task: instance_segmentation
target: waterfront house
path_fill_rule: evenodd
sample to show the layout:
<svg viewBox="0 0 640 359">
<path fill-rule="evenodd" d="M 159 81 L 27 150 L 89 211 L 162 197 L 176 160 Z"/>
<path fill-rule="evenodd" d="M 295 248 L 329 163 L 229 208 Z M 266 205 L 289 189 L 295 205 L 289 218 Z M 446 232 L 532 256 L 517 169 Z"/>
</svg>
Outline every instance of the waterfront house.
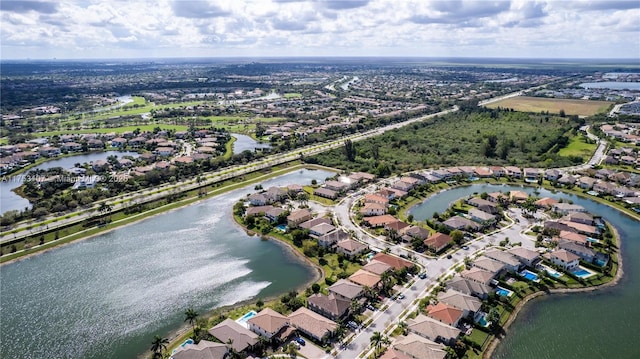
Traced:
<svg viewBox="0 0 640 359">
<path fill-rule="evenodd" d="M 490 226 L 495 224 L 496 220 L 495 216 L 491 214 L 475 208 L 470 208 L 467 214 L 471 220 L 478 223 L 484 227 Z"/>
<path fill-rule="evenodd" d="M 548 209 L 552 208 L 553 205 L 559 203 L 556 199 L 548 197 L 545 197 L 535 201 L 534 204 L 537 208 L 543 208 Z"/>
<path fill-rule="evenodd" d="M 488 285 L 476 282 L 459 276 L 456 276 L 450 280 L 446 282 L 446 287 L 457 291 L 466 294 L 475 296 L 481 299 L 486 299 L 491 291 L 491 289 Z"/>
<path fill-rule="evenodd" d="M 313 194 L 320 197 L 327 198 L 333 200 L 337 198 L 339 193 L 335 191 L 327 188 L 315 188 Z"/>
<path fill-rule="evenodd" d="M 559 240 L 564 240 L 573 242 L 583 246 L 588 246 L 589 244 L 588 240 L 586 235 L 580 234 L 576 232 L 565 230 L 561 230 L 558 235 Z"/>
<path fill-rule="evenodd" d="M 207 331 L 222 343 L 231 343 L 230 345 L 236 352 L 250 351 L 258 342 L 258 335 L 231 319 L 226 319 Z"/>
<path fill-rule="evenodd" d="M 579 266 L 579 261 L 580 257 L 578 255 L 562 249 L 549 253 L 548 257 L 552 263 L 559 266 L 568 271 L 571 271 Z"/>
<path fill-rule="evenodd" d="M 508 249 L 508 252 L 515 256 L 521 263 L 525 265 L 533 268 L 535 264 L 539 259 L 540 255 L 538 252 L 519 246 Z"/>
<path fill-rule="evenodd" d="M 577 181 L 578 186 L 583 189 L 591 190 L 596 182 L 596 179 L 589 177 L 585 176 L 581 176 Z"/>
<path fill-rule="evenodd" d="M 368 194 L 364 196 L 364 200 L 365 204 L 374 203 L 381 205 L 386 207 L 389 203 L 389 199 L 381 194 L 377 194 L 373 193 L 375 194 Z"/>
<path fill-rule="evenodd" d="M 332 224 L 332 222 L 330 218 L 322 217 L 318 218 L 314 218 L 306 221 L 299 224 L 299 227 L 303 229 L 309 229 L 319 224 L 323 223 Z"/>
<path fill-rule="evenodd" d="M 115 148 L 122 148 L 126 147 L 127 141 L 127 139 L 122 137 L 118 137 L 111 140 L 111 146 Z"/>
<path fill-rule="evenodd" d="M 269 202 L 277 202 L 281 200 L 287 196 L 287 191 L 281 188 L 277 187 L 269 187 L 264 193 L 264 194 L 267 198 Z"/>
<path fill-rule="evenodd" d="M 407 328 L 409 332 L 414 333 L 422 337 L 430 340 L 434 342 L 440 342 L 449 345 L 453 345 L 460 334 L 460 330 L 452 326 L 422 314 L 418 314 L 418 316 L 407 321 Z"/>
<path fill-rule="evenodd" d="M 331 247 L 337 243 L 343 240 L 350 238 L 350 234 L 341 229 L 337 229 L 333 231 L 319 237 L 318 238 L 318 244 L 321 246 L 326 248 Z"/>
<path fill-rule="evenodd" d="M 325 223 L 321 223 L 309 229 L 309 232 L 310 236 L 317 238 L 325 235 L 335 230 L 337 228 L 330 224 Z"/>
<path fill-rule="evenodd" d="M 572 228 L 572 230 L 578 233 L 593 237 L 600 237 L 600 231 L 597 227 L 580 223 L 574 222 L 567 220 L 560 220 L 558 222 Z"/>
<path fill-rule="evenodd" d="M 178 347 L 175 352 L 171 356 L 172 359 L 224 359 L 228 358 L 228 348 L 226 344 L 214 342 L 206 340 L 201 340 L 196 344 L 188 344 Z"/>
<path fill-rule="evenodd" d="M 437 297 L 439 301 L 459 309 L 463 311 L 463 317 L 467 317 L 469 314 L 473 314 L 479 310 L 482 306 L 482 302 L 477 298 L 470 295 L 459 292 L 448 288 L 446 292 L 440 292 Z"/>
<path fill-rule="evenodd" d="M 452 217 L 451 217 L 443 222 L 443 224 L 452 230 L 462 230 L 479 231 L 481 228 L 481 226 L 475 222 L 463 217 L 457 215 Z"/>
<path fill-rule="evenodd" d="M 299 209 L 292 212 L 287 217 L 287 224 L 289 228 L 294 228 L 298 227 L 299 224 L 309 220 L 312 218 L 312 214 L 310 210 L 305 208 L 301 209 Z"/>
<path fill-rule="evenodd" d="M 520 168 L 513 166 L 508 166 L 504 168 L 508 176 L 520 179 L 521 177 L 522 179 L 522 171 Z"/>
<path fill-rule="evenodd" d="M 38 151 L 41 156 L 50 157 L 55 157 L 59 155 L 60 155 L 61 151 L 58 147 L 48 146 L 42 146 Z"/>
<path fill-rule="evenodd" d="M 82 145 L 78 143 L 74 142 L 67 142 L 60 144 L 61 151 L 73 152 L 82 150 Z"/>
<path fill-rule="evenodd" d="M 367 245 L 355 240 L 351 239 L 352 238 L 348 238 L 340 241 L 336 244 L 336 252 L 343 255 L 348 258 L 355 258 L 369 248 Z"/>
<path fill-rule="evenodd" d="M 558 244 L 557 248 L 565 250 L 574 254 L 578 256 L 587 262 L 591 263 L 596 256 L 596 252 L 592 249 L 571 241 L 561 240 Z"/>
<path fill-rule="evenodd" d="M 528 198 L 529 196 L 526 192 L 520 191 L 510 191 L 509 194 L 509 198 L 511 202 L 516 203 L 521 203 L 525 202 Z"/>
<path fill-rule="evenodd" d="M 476 207 L 477 209 L 488 213 L 495 214 L 499 212 L 499 205 L 493 202 L 477 197 L 472 197 L 465 202 L 470 205 Z"/>
<path fill-rule="evenodd" d="M 279 216 L 286 212 L 287 211 L 283 209 L 278 207 L 270 207 L 272 208 L 268 208 L 265 212 L 265 217 L 271 222 L 275 222 L 277 221 Z"/>
<path fill-rule="evenodd" d="M 586 210 L 583 206 L 567 203 L 566 203 L 560 202 L 562 203 L 557 203 L 552 205 L 553 211 L 562 214 L 568 214 L 574 212 L 586 212 Z"/>
<path fill-rule="evenodd" d="M 409 333 L 406 337 L 399 337 L 392 345 L 394 350 L 402 353 L 407 356 L 401 359 L 409 358 L 416 359 L 442 359 L 446 358 L 448 354 L 443 344 L 439 344 L 413 333 Z"/>
<path fill-rule="evenodd" d="M 490 166 L 489 169 L 494 177 L 503 177 L 507 175 L 506 171 L 503 167 L 497 166 Z"/>
<path fill-rule="evenodd" d="M 540 169 L 536 168 L 525 168 L 524 171 L 525 182 L 537 182 L 538 180 L 541 176 L 542 171 Z"/>
<path fill-rule="evenodd" d="M 337 328 L 337 323 L 319 314 L 312 311 L 305 307 L 302 307 L 289 315 L 288 318 L 291 325 L 299 331 L 305 334 L 319 342 L 324 342 L 330 338 Z"/>
<path fill-rule="evenodd" d="M 344 279 L 340 279 L 328 288 L 328 293 L 333 294 L 339 298 L 350 301 L 359 298 L 363 295 L 363 288 L 362 286 Z"/>
<path fill-rule="evenodd" d="M 555 169 L 549 169 L 545 171 L 544 175 L 546 180 L 553 182 L 558 180 L 561 176 L 562 174 L 559 170 Z"/>
<path fill-rule="evenodd" d="M 268 339 L 273 337 L 286 327 L 288 326 L 289 322 L 288 318 L 270 308 L 265 308 L 253 317 L 247 320 L 248 328 L 255 333 Z"/>
<path fill-rule="evenodd" d="M 246 208 L 245 213 L 245 217 L 254 216 L 264 216 L 267 210 L 275 207 L 268 205 L 266 206 L 255 206 Z"/>
<path fill-rule="evenodd" d="M 348 313 L 351 301 L 340 298 L 333 294 L 325 295 L 321 293 L 317 293 L 310 296 L 307 301 L 309 309 L 325 317 L 335 321 L 344 319 Z"/>
<path fill-rule="evenodd" d="M 438 253 L 445 249 L 453 240 L 450 236 L 439 232 L 438 231 L 423 242 L 426 247 L 432 250 L 436 253 Z"/>
<path fill-rule="evenodd" d="M 425 311 L 428 316 L 438 321 L 449 325 L 455 327 L 463 316 L 463 311 L 459 309 L 444 303 L 445 302 L 439 302 L 435 305 L 428 305 Z"/>
</svg>

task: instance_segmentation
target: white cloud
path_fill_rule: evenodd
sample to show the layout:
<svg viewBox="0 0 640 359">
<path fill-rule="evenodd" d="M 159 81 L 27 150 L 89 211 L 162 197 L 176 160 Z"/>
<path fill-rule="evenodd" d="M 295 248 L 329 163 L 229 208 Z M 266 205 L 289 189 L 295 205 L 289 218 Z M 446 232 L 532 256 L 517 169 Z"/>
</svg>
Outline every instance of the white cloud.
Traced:
<svg viewBox="0 0 640 359">
<path fill-rule="evenodd" d="M 636 0 L 623 1 L 485 0 L 346 0 L 342 1 L 326 0 L 129 0 L 105 1 L 97 0 L 23 1 L 1 0 L 0 45 L 3 58 L 59 58 L 177 56 L 263 56 L 330 55 L 445 56 L 577 57 L 640 57 L 640 3 Z"/>
</svg>

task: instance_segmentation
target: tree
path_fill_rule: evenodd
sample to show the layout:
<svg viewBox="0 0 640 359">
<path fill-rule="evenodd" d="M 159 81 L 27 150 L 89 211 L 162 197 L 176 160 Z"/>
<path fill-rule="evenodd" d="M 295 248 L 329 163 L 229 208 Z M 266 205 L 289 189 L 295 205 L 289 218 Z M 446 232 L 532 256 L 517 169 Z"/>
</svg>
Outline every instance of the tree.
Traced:
<svg viewBox="0 0 640 359">
<path fill-rule="evenodd" d="M 348 161 L 352 162 L 355 161 L 356 155 L 356 151 L 357 153 L 355 146 L 351 140 L 349 139 L 348 139 L 344 141 L 345 149 L 345 153 Z"/>
<path fill-rule="evenodd" d="M 150 349 L 154 354 L 153 355 L 154 358 L 162 358 L 163 354 L 166 349 L 167 345 L 170 341 L 166 338 L 162 338 L 162 337 L 158 335 L 155 335 L 153 340 L 152 341 L 152 345 Z"/>
<path fill-rule="evenodd" d="M 185 312 L 185 321 L 188 321 L 191 326 L 192 324 L 192 329 L 194 329 L 194 326 L 197 319 L 198 318 L 198 314 L 194 309 L 190 307 Z"/>
<path fill-rule="evenodd" d="M 464 240 L 464 235 L 462 231 L 458 230 L 455 230 L 450 233 L 450 235 L 451 237 L 454 242 L 454 243 L 458 244 L 462 243 L 463 238 Z"/>
<path fill-rule="evenodd" d="M 398 323 L 398 328 L 400 328 L 402 332 L 403 335 L 406 335 L 408 330 L 408 324 L 404 321 L 402 321 Z"/>
<path fill-rule="evenodd" d="M 370 341 L 374 346 L 375 350 L 377 351 L 381 349 L 382 345 L 389 343 L 389 339 L 385 336 L 380 333 L 381 332 L 375 331 L 377 332 L 374 332 L 370 339 Z"/>
<path fill-rule="evenodd" d="M 487 321 L 491 323 L 490 326 L 491 330 L 495 331 L 500 325 L 500 315 L 497 309 L 498 308 L 492 307 L 487 316 Z"/>
<path fill-rule="evenodd" d="M 311 287 L 312 290 L 315 294 L 319 293 L 319 292 L 321 288 L 319 284 L 318 283 L 314 283 Z"/>
</svg>

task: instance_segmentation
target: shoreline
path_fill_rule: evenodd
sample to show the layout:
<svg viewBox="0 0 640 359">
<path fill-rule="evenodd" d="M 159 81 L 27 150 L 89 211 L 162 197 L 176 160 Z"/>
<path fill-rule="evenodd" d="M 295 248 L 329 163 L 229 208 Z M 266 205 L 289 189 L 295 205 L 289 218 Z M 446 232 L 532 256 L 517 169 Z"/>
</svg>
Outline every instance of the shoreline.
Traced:
<svg viewBox="0 0 640 359">
<path fill-rule="evenodd" d="M 126 227 L 130 225 L 138 223 L 147 219 L 153 218 L 159 215 L 166 214 L 176 210 L 208 200 L 235 190 L 240 189 L 245 186 L 241 186 L 233 189 L 217 188 L 213 190 L 220 190 L 220 192 L 211 195 L 196 199 L 187 197 L 184 201 L 193 200 L 192 202 L 182 204 L 177 207 L 165 210 L 161 210 L 157 213 L 142 218 L 136 219 L 129 218 L 133 221 L 122 224 L 115 225 L 114 227 L 105 229 L 97 233 L 73 239 L 65 243 L 60 243 L 64 238 L 76 235 L 81 232 L 73 233 L 54 241 L 47 242 L 43 245 L 54 244 L 43 249 L 37 249 L 41 246 L 35 246 L 31 248 L 33 252 L 25 254 L 15 258 L 0 262 L 0 267 L 44 253 L 57 248 L 61 248 L 69 244 L 90 239 L 97 236 L 109 233 L 114 230 Z M 247 186 L 255 182 L 266 180 L 284 175 L 290 172 L 301 169 L 314 170 L 323 170 L 336 172 L 336 169 L 331 168 L 320 165 L 302 163 L 280 169 L 273 172 L 246 181 L 239 184 L 231 183 L 230 186 L 239 185 L 243 184 Z M 146 212 L 136 214 L 136 216 L 144 216 Z M 128 220 L 128 218 L 120 219 L 120 221 Z M 89 228 L 85 231 L 91 230 L 96 228 Z M 176 204 L 171 202 L 169 205 Z M 12 254 L 4 254 L 8 256 Z"/>
<path fill-rule="evenodd" d="M 504 334 L 502 337 L 495 336 L 492 338 L 482 356 L 483 359 L 490 359 L 502 340 L 507 335 L 509 326 L 514 322 L 523 308 L 531 301 L 538 298 L 560 294 L 566 294 L 591 292 L 612 287 L 617 285 L 624 275 L 623 266 L 623 260 L 621 250 L 621 246 L 620 237 L 616 227 L 611 226 L 613 232 L 618 241 L 618 249 L 616 258 L 618 259 L 618 265 L 616 273 L 612 280 L 608 282 L 599 285 L 580 288 L 567 288 L 551 289 L 548 293 L 543 291 L 539 291 L 530 294 L 523 298 L 516 306 L 506 322 L 503 326 Z"/>
</svg>

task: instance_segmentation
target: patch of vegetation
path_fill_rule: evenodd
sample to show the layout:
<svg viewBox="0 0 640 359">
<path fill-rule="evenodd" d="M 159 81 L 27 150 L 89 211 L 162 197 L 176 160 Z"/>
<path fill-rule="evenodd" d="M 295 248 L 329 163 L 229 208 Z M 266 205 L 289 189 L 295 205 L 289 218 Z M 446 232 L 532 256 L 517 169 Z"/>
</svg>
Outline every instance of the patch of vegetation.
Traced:
<svg viewBox="0 0 640 359">
<path fill-rule="evenodd" d="M 590 116 L 599 113 L 605 112 L 612 104 L 612 102 L 574 99 L 565 99 L 545 98 L 521 96 L 517 96 L 492 103 L 486 106 L 490 108 L 508 108 L 518 111 L 538 113 L 544 112 L 563 115 L 567 115 Z"/>
<path fill-rule="evenodd" d="M 511 165 L 548 167 L 553 166 L 566 166 L 582 162 L 582 157 L 562 157 L 557 152 L 569 143 L 569 139 L 565 134 L 579 126 L 579 122 L 574 119 L 479 108 L 471 111 L 461 111 L 427 121 L 412 124 L 357 143 L 347 143 L 344 148 L 340 148 L 309 158 L 308 162 L 354 171 L 370 172 L 382 176 L 430 167 L 461 165 Z"/>
</svg>

